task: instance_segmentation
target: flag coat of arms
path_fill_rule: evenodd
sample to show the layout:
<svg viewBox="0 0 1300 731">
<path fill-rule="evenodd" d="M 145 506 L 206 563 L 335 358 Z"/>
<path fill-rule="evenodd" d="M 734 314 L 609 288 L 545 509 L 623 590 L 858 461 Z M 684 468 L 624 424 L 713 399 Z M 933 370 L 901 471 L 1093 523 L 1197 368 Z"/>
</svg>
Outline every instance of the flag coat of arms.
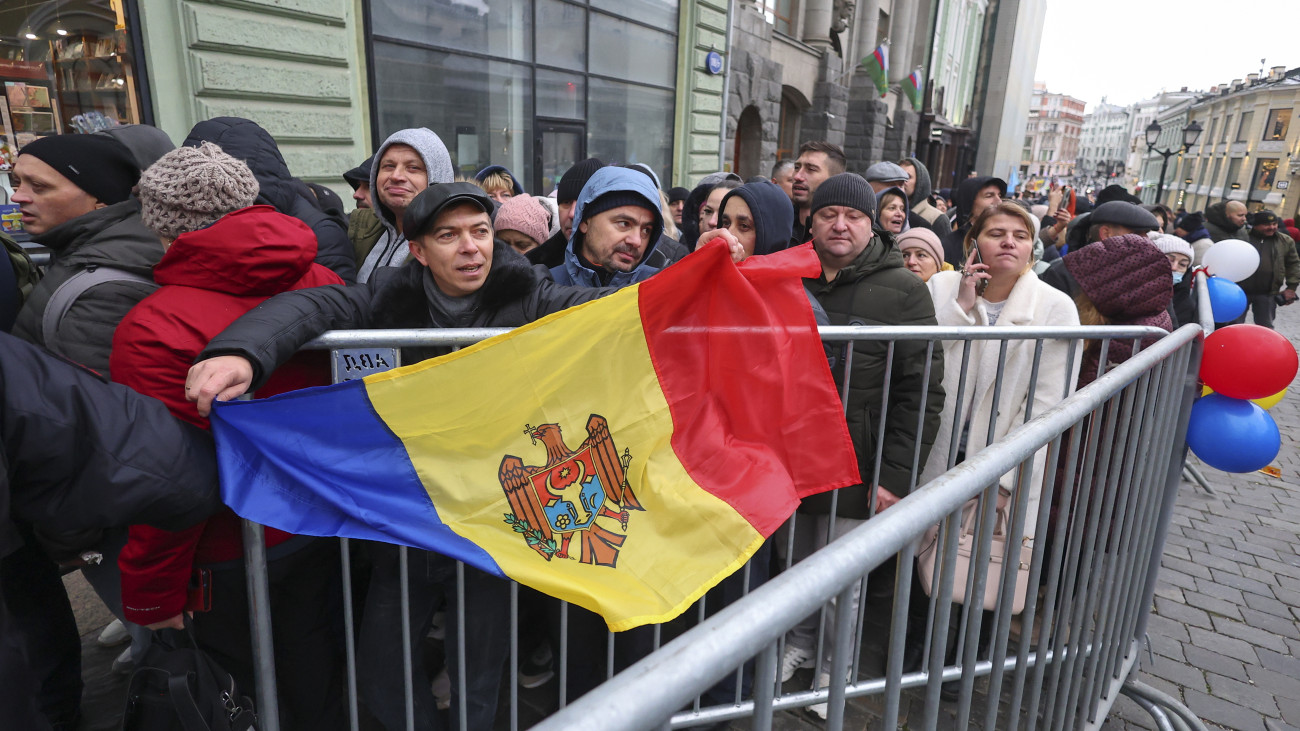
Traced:
<svg viewBox="0 0 1300 731">
<path fill-rule="evenodd" d="M 801 281 L 821 270 L 809 245 L 733 265 L 724 244 L 709 245 L 646 281 L 448 355 L 355 381 L 256 400 L 219 404 L 213 414 L 224 501 L 246 519 L 299 534 L 370 539 L 437 551 L 601 614 L 613 631 L 672 619 L 745 562 L 808 495 L 861 482 L 845 420 Z"/>
<path fill-rule="evenodd" d="M 885 97 L 888 87 L 888 47 L 882 43 L 875 50 L 873 54 L 862 59 L 861 63 L 865 68 L 869 76 L 874 82 L 881 98 Z"/>
</svg>

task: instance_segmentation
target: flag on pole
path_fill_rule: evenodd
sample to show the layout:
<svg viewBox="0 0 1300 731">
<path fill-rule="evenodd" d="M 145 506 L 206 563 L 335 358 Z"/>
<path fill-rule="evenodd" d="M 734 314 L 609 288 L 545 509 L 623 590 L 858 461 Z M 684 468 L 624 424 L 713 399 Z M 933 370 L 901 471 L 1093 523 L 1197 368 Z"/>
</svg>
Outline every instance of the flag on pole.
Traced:
<svg viewBox="0 0 1300 731">
<path fill-rule="evenodd" d="M 872 55 L 864 58 L 861 62 L 878 89 L 880 97 L 885 97 L 888 86 L 888 50 L 886 45 L 880 44 Z"/>
<path fill-rule="evenodd" d="M 910 101 L 915 111 L 920 112 L 922 109 L 922 90 L 924 83 L 922 76 L 922 70 L 919 66 L 903 81 L 902 86 L 903 92 Z"/>
<path fill-rule="evenodd" d="M 791 515 L 802 497 L 860 482 L 851 440 L 801 280 L 821 271 L 810 245 L 732 265 L 726 247 L 717 242 L 634 287 L 560 313 L 449 355 L 360 380 L 258 400 L 218 404 L 212 416 L 224 501 L 246 519 L 298 534 L 371 539 L 437 551 L 600 613 L 614 631 L 670 620 L 737 568 Z"/>
</svg>

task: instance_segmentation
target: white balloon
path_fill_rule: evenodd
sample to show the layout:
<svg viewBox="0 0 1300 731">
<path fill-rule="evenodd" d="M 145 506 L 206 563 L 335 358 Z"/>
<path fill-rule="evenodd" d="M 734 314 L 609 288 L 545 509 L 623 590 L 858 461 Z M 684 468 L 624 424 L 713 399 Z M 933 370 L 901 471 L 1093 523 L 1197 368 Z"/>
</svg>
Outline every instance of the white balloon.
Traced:
<svg viewBox="0 0 1300 731">
<path fill-rule="evenodd" d="M 1202 262 L 1212 275 L 1224 278 L 1234 282 L 1241 282 L 1254 274 L 1260 263 L 1259 251 L 1249 242 L 1233 239 L 1227 239 L 1214 244 L 1207 250 Z"/>
</svg>

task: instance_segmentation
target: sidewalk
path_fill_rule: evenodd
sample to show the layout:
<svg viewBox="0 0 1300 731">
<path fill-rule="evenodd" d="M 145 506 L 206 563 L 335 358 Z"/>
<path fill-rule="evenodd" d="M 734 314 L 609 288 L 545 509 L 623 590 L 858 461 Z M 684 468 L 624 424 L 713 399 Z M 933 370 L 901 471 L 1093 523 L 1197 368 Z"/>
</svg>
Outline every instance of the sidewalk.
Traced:
<svg viewBox="0 0 1300 731">
<path fill-rule="evenodd" d="M 1282 431 L 1282 451 L 1275 463 L 1284 473 L 1277 479 L 1262 474 L 1234 475 L 1201 468 L 1218 495 L 1210 496 L 1191 483 L 1184 483 L 1168 539 L 1149 629 L 1152 657 L 1142 652 L 1139 679 L 1184 701 L 1211 728 L 1251 731 L 1300 730 L 1300 575 L 1300 492 L 1292 488 L 1300 483 L 1300 382 L 1298 378 L 1287 398 L 1271 410 Z M 83 637 L 85 691 L 83 730 L 115 729 L 120 720 L 126 678 L 108 670 L 119 649 L 100 649 L 93 640 L 110 617 L 77 574 L 67 580 L 75 591 L 74 603 Z M 1126 697 L 1119 698 L 1103 730 L 1156 729 L 1152 718 Z M 1300 306 L 1280 309 L 1276 326 L 1294 343 L 1300 342 Z M 780 714 L 781 728 L 816 729 L 805 714 Z M 871 713 L 864 705 L 862 714 L 849 713 L 847 727 Z M 874 705 L 873 698 L 853 703 Z"/>
<path fill-rule="evenodd" d="M 1218 495 L 1210 496 L 1191 483 L 1184 483 L 1166 546 L 1148 635 L 1154 660 L 1143 652 L 1138 679 L 1180 699 L 1209 726 L 1244 731 L 1300 729 L 1300 581 L 1300 463 L 1300 381 L 1294 381 L 1287 397 L 1271 411 L 1282 433 L 1282 449 L 1274 465 L 1283 471 L 1280 479 L 1259 473 L 1234 475 L 1203 467 L 1202 471 Z M 1127 698 L 1120 698 L 1104 728 L 1108 731 L 1157 728 L 1149 716 Z M 1300 341 L 1300 307 L 1281 308 L 1274 326 L 1294 344 Z"/>
</svg>

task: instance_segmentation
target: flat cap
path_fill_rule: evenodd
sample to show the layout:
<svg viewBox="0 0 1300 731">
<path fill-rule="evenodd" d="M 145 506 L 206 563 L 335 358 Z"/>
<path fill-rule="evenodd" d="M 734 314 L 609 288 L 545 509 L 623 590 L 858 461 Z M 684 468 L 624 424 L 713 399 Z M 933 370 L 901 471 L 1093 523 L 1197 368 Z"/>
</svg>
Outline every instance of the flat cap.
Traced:
<svg viewBox="0 0 1300 731">
<path fill-rule="evenodd" d="M 460 182 L 432 184 L 414 198 L 405 211 L 403 218 L 403 232 L 409 240 L 421 235 L 432 226 L 441 212 L 451 206 L 461 203 L 470 202 L 475 204 L 487 213 L 493 211 L 493 202 L 480 187 L 470 183 Z"/>
<path fill-rule="evenodd" d="M 1089 225 L 1108 224 L 1121 226 L 1136 231 L 1158 230 L 1160 226 L 1159 222 L 1154 215 L 1138 205 L 1124 201 L 1113 200 L 1101 204 L 1095 207 L 1090 214 Z"/>
<path fill-rule="evenodd" d="M 906 170 L 899 165 L 895 163 L 887 161 L 883 161 L 874 164 L 868 167 L 863 177 L 870 182 L 904 182 L 908 180 L 909 176 Z"/>
</svg>

